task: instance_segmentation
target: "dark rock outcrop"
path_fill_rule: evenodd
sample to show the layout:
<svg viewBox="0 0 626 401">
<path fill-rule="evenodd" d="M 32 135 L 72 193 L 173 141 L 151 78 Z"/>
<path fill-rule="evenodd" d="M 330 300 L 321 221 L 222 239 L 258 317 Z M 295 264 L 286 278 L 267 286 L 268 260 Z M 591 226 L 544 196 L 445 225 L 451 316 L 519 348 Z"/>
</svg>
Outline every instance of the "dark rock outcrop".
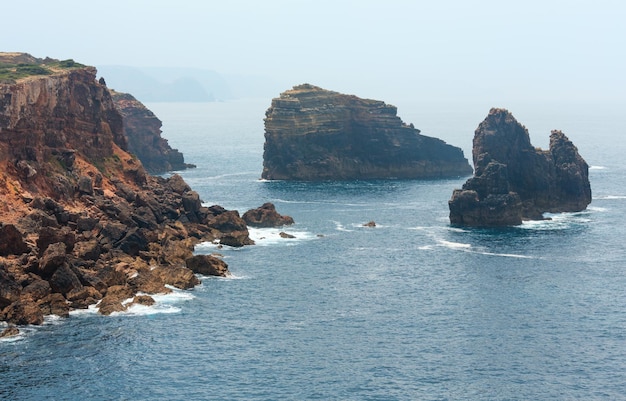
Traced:
<svg viewBox="0 0 626 401">
<path fill-rule="evenodd" d="M 124 130 L 128 140 L 128 150 L 137 156 L 147 171 L 153 174 L 176 170 L 182 170 L 195 167 L 194 165 L 185 163 L 183 154 L 176 149 L 171 148 L 167 140 L 161 136 L 162 122 L 144 105 L 130 94 L 111 91 L 115 106 L 122 116 Z"/>
<path fill-rule="evenodd" d="M 227 264 L 223 260 L 211 255 L 196 255 L 186 260 L 186 266 L 195 273 L 210 276 L 230 277 L 230 274 Z"/>
<path fill-rule="evenodd" d="M 475 173 L 460 189 L 455 190 L 449 203 L 451 224 L 474 226 L 500 226 L 521 224 L 523 219 L 542 219 L 543 213 L 572 212 L 584 210 L 591 201 L 591 190 L 588 175 L 588 165 L 579 154 L 577 149 L 561 131 L 553 130 L 550 136 L 550 149 L 546 151 L 535 148 L 531 145 L 528 131 L 507 110 L 494 108 L 476 130 L 473 142 L 473 154 Z"/>
<path fill-rule="evenodd" d="M 96 80 L 94 68 L 48 59 L 44 60 L 0 53 L 0 65 L 11 60 L 28 60 L 47 73 L 19 77 L 0 84 L 0 175 L 0 241 L 0 319 L 13 324 L 41 324 L 45 314 L 68 316 L 71 309 L 85 308 L 101 300 L 100 313 L 107 314 L 127 308 L 121 301 L 134 297 L 138 291 L 150 293 L 170 291 L 165 285 L 189 289 L 200 282 L 185 264 L 197 243 L 227 238 L 240 246 L 251 243 L 246 225 L 237 212 L 215 206 L 211 208 L 203 207 L 200 197 L 177 175 L 167 178 L 148 175 L 140 160 L 128 153 L 121 115 L 114 105 L 108 89 Z"/>
<path fill-rule="evenodd" d="M 267 202 L 258 208 L 249 210 L 243 214 L 242 218 L 248 226 L 257 227 L 277 227 L 294 224 L 294 221 L 292 217 L 282 215 L 277 212 L 273 203 Z"/>
<path fill-rule="evenodd" d="M 273 99 L 271 107 L 266 111 L 265 128 L 264 163 L 262 178 L 274 180 L 332 180 L 406 178 L 433 178 L 465 176 L 471 174 L 472 170 L 461 149 L 447 144 L 439 139 L 420 135 L 420 131 L 411 125 L 406 125 L 396 114 L 398 109 L 381 101 L 364 99 L 327 90 L 307 84 L 303 84 L 280 94 L 279 98 Z"/>
</svg>

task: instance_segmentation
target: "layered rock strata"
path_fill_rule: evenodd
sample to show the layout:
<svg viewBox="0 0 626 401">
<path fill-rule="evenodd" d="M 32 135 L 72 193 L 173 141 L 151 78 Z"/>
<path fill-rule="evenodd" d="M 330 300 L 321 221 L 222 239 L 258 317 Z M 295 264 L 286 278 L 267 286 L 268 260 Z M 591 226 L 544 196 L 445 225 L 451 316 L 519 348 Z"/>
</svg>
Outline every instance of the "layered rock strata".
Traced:
<svg viewBox="0 0 626 401">
<path fill-rule="evenodd" d="M 123 126 L 127 139 L 129 152 L 137 156 L 146 170 L 153 175 L 169 171 L 182 170 L 195 167 L 194 165 L 185 163 L 183 154 L 176 149 L 171 148 L 167 140 L 161 136 L 162 122 L 143 104 L 129 94 L 111 91 L 114 103 L 123 118 Z"/>
<path fill-rule="evenodd" d="M 403 122 L 397 115 L 397 108 L 381 101 L 366 99 L 327 90 L 308 84 L 304 84 L 284 92 L 273 100 L 270 108 L 266 111 L 264 156 L 262 178 L 273 180 L 337 180 L 403 178 L 435 178 L 471 175 L 472 170 L 461 149 L 447 144 L 438 139 L 421 135 L 419 130 Z"/>
<path fill-rule="evenodd" d="M 56 68 L 47 66 L 48 61 L 57 67 L 58 61 L 33 59 L 37 68 L 12 71 L 48 71 L 17 78 L 0 85 L 0 320 L 13 324 L 41 324 L 46 314 L 67 316 L 70 310 L 97 303 L 101 313 L 107 314 L 128 308 L 127 299 L 133 298 L 136 303 L 148 304 L 152 301 L 146 296 L 136 296 L 137 292 L 152 293 L 168 292 L 167 285 L 188 289 L 198 283 L 197 276 L 186 266 L 193 263 L 193 246 L 201 241 L 222 241 L 233 246 L 251 244 L 246 225 L 237 211 L 229 211 L 218 206 L 204 207 L 198 195 L 177 174 L 167 179 L 147 174 L 140 161 L 129 153 L 122 118 L 107 88 L 95 79 L 95 69 L 91 67 Z M 225 274 L 224 265 L 214 271 Z"/>
<path fill-rule="evenodd" d="M 500 226 L 521 224 L 524 219 L 542 219 L 543 213 L 574 212 L 584 210 L 591 201 L 591 192 L 587 164 L 571 141 L 560 130 L 551 131 L 549 151 L 532 147 L 527 129 L 516 120 L 510 112 L 504 109 L 493 108 L 477 129 L 473 141 L 473 155 L 475 174 L 459 189 L 455 189 L 449 204 L 451 224 L 474 226 Z"/>
</svg>

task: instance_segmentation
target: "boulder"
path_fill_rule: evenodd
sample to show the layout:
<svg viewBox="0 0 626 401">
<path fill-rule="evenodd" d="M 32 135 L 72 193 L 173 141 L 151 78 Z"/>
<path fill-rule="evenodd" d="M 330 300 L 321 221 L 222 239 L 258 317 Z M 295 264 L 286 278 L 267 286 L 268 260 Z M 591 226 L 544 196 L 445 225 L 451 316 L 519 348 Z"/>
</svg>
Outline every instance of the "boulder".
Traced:
<svg viewBox="0 0 626 401">
<path fill-rule="evenodd" d="M 12 303 L 4 310 L 5 318 L 8 323 L 18 325 L 30 325 L 28 324 L 38 325 L 42 325 L 44 315 L 36 302 L 27 299 L 23 299 Z"/>
<path fill-rule="evenodd" d="M 44 277 L 48 277 L 54 273 L 57 269 L 67 261 L 66 247 L 63 242 L 58 242 L 48 245 L 44 252 L 42 256 L 39 261 L 39 271 Z"/>
<path fill-rule="evenodd" d="M 3 330 L 0 334 L 0 338 L 9 337 L 19 335 L 20 332 L 18 328 L 13 326 L 12 326 Z"/>
<path fill-rule="evenodd" d="M 249 238 L 249 234 L 246 223 L 240 216 L 237 211 L 225 211 L 209 217 L 208 226 L 218 231 L 221 245 L 222 244 L 235 247 L 241 247 L 245 245 L 251 245 L 255 243 Z"/>
<path fill-rule="evenodd" d="M 257 227 L 277 227 L 294 224 L 293 217 L 280 215 L 276 210 L 274 204 L 267 202 L 258 208 L 249 210 L 243 214 L 242 218 L 248 226 Z"/>
<path fill-rule="evenodd" d="M 230 275 L 227 264 L 223 260 L 211 255 L 196 255 L 186 260 L 186 266 L 195 273 L 210 276 L 214 276 L 229 277 Z"/>
<path fill-rule="evenodd" d="M 75 289 L 80 289 L 82 285 L 78 277 L 71 268 L 68 263 L 62 263 L 56 270 L 52 275 L 49 280 L 52 292 L 64 294 L 64 295 L 69 293 Z"/>
<path fill-rule="evenodd" d="M 473 142 L 473 154 L 475 173 L 461 188 L 455 190 L 449 202 L 450 222 L 456 225 L 481 226 L 501 226 L 521 224 L 524 219 L 542 219 L 544 213 L 573 212 L 584 210 L 591 201 L 591 190 L 588 175 L 588 166 L 571 141 L 560 131 L 552 131 L 550 137 L 550 149 L 546 151 L 532 147 L 527 129 L 516 120 L 508 110 L 494 108 L 476 130 Z"/>
<path fill-rule="evenodd" d="M 22 287 L 6 272 L 4 266 L 0 266 L 0 310 L 19 299 L 22 291 Z"/>
<path fill-rule="evenodd" d="M 190 269 L 180 266 L 160 266 L 153 269 L 152 271 L 160 277 L 164 283 L 164 284 L 173 286 L 179 289 L 189 289 L 201 283 L 200 281 Z"/>
<path fill-rule="evenodd" d="M 12 224 L 0 224 L 0 256 L 19 255 L 29 252 L 29 247 L 24 241 L 22 233 Z"/>
<path fill-rule="evenodd" d="M 99 313 L 105 315 L 109 315 L 114 312 L 118 312 L 125 311 L 127 306 L 122 303 L 130 298 L 134 297 L 134 292 L 130 287 L 126 286 L 113 286 L 108 289 L 106 296 L 102 299 L 98 305 Z"/>
<path fill-rule="evenodd" d="M 59 293 L 52 293 L 42 299 L 38 302 L 40 309 L 44 315 L 56 315 L 62 317 L 69 317 L 70 306 L 63 295 Z"/>
<path fill-rule="evenodd" d="M 134 297 L 132 303 L 131 301 L 131 305 L 135 304 L 147 306 L 151 306 L 155 304 L 155 302 L 154 298 L 148 295 L 138 295 Z"/>
<path fill-rule="evenodd" d="M 403 179 L 455 177 L 470 175 L 472 170 L 461 149 L 447 144 L 439 139 L 422 135 L 412 124 L 407 125 L 397 115 L 397 108 L 381 101 L 366 99 L 327 90 L 308 84 L 303 84 L 281 93 L 280 97 L 273 99 L 265 117 L 265 137 L 262 178 L 273 180 L 304 180 L 308 181 L 329 180 L 378 179 L 399 178 Z"/>
</svg>

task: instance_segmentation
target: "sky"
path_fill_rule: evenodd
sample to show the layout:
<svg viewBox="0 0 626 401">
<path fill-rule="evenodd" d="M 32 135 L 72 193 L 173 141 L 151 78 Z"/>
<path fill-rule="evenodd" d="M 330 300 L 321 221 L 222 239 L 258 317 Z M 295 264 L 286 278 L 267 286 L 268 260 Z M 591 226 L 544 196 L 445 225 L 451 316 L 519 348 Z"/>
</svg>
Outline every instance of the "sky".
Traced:
<svg viewBox="0 0 626 401">
<path fill-rule="evenodd" d="M 290 0 L 176 0 L 32 0 L 7 2 L 2 5 L 0 51 L 25 51 L 37 57 L 70 58 L 88 65 L 121 65 L 139 67 L 189 67 L 213 70 L 219 73 L 262 76 L 276 83 L 277 93 L 304 82 L 347 93 L 389 101 L 408 98 L 438 101 L 450 101 L 480 99 L 496 103 L 514 100 L 532 102 L 554 101 L 571 102 L 626 103 L 626 2 L 619 0 L 527 0 L 523 1 L 481 0 L 377 0 Z"/>
</svg>

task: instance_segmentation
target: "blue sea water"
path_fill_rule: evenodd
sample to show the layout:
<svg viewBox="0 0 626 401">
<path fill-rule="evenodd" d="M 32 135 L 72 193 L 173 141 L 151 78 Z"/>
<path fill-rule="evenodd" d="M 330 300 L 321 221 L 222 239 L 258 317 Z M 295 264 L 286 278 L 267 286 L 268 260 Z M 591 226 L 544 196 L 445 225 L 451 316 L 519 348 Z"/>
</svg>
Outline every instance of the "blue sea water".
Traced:
<svg viewBox="0 0 626 401">
<path fill-rule="evenodd" d="M 432 181 L 366 181 L 311 183 L 259 181 L 262 164 L 263 118 L 269 99 L 221 103 L 148 105 L 164 122 L 164 136 L 199 168 L 179 172 L 206 202 L 242 212 L 271 200 L 280 213 L 293 216 L 297 224 L 281 229 L 296 237 L 284 240 L 277 229 L 253 229 L 256 246 L 218 249 L 210 243 L 196 247 L 198 253 L 221 252 L 234 276 L 228 279 L 203 277 L 201 287 L 158 297 L 156 307 L 137 307 L 126 313 L 105 317 L 86 310 L 67 319 L 49 318 L 43 327 L 25 327 L 21 336 L 0 341 L 0 399 L 13 400 L 603 400 L 626 399 L 626 261 L 624 213 L 626 209 L 625 118 L 617 109 L 554 105 L 517 105 L 509 110 L 529 128 L 534 145 L 546 148 L 550 129 L 563 129 L 589 163 L 594 201 L 585 212 L 552 215 L 552 220 L 526 223 L 519 227 L 499 229 L 461 229 L 449 226 L 447 203 L 454 188 L 460 187 L 466 178 Z M 488 112 L 488 105 L 437 105 L 406 102 L 398 111 L 403 120 L 460 147 L 470 159 L 473 131 Z M 373 219 L 377 227 L 362 226 Z"/>
</svg>

